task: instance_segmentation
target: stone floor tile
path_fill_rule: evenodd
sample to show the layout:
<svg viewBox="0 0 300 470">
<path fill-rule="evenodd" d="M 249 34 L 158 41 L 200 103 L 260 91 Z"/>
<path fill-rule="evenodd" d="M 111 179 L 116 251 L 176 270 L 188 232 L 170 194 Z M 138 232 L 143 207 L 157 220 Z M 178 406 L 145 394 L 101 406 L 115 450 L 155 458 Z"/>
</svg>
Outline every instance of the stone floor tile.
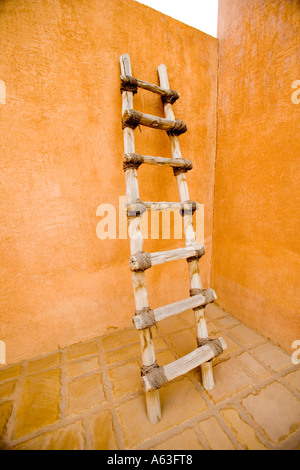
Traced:
<svg viewBox="0 0 300 470">
<path fill-rule="evenodd" d="M 162 420 L 158 423 L 154 425 L 149 422 L 146 412 L 144 394 L 119 406 L 118 412 L 125 439 L 125 444 L 127 448 L 131 448 L 169 428 L 173 427 L 205 410 L 208 407 L 198 391 L 187 377 L 185 377 L 170 383 L 160 389 L 160 397 L 162 408 Z"/>
<path fill-rule="evenodd" d="M 139 334 L 136 329 L 130 328 L 122 330 L 119 330 L 109 335 L 102 337 L 102 345 L 104 350 L 107 350 L 121 347 L 122 346 L 127 345 L 130 343 L 139 342 Z"/>
<path fill-rule="evenodd" d="M 220 326 L 215 322 L 212 321 L 207 324 L 208 334 L 208 336 L 211 337 L 221 336 L 220 330 Z"/>
<path fill-rule="evenodd" d="M 168 335 L 176 331 L 185 329 L 186 325 L 175 315 L 159 322 L 158 325 L 159 332 L 163 334 Z"/>
<path fill-rule="evenodd" d="M 130 393 L 137 391 L 142 391 L 141 370 L 141 361 L 134 361 L 126 364 L 118 366 L 108 370 L 108 374 L 111 380 L 113 391 L 114 397 L 117 399 L 122 397 Z M 159 365 L 163 366 L 175 360 L 175 358 L 171 352 L 167 350 L 168 351 L 163 351 L 156 354 L 156 359 Z"/>
<path fill-rule="evenodd" d="M 20 403 L 17 410 L 14 433 L 14 439 L 24 436 L 45 426 L 56 422 L 59 418 L 60 386 L 60 369 L 56 369 L 27 376 L 23 386 Z"/>
<path fill-rule="evenodd" d="M 93 341 L 92 342 L 75 344 L 71 346 L 66 349 L 66 357 L 67 361 L 69 361 L 81 358 L 85 356 L 98 354 L 98 350 L 97 343 Z"/>
<path fill-rule="evenodd" d="M 0 382 L 18 377 L 21 373 L 23 368 L 22 367 L 21 365 L 15 365 L 17 366 L 12 366 L 8 368 L 0 369 Z"/>
<path fill-rule="evenodd" d="M 158 338 L 154 338 L 154 346 L 156 351 L 161 350 L 167 349 L 167 347 L 168 347 L 166 343 L 163 339 L 164 338 L 156 337 Z"/>
<path fill-rule="evenodd" d="M 195 315 L 192 309 L 187 311 L 177 316 L 184 324 L 187 324 L 187 326 L 195 328 L 196 326 L 195 319 Z M 220 329 L 219 324 L 218 326 L 215 322 L 213 327 L 213 325 L 211 325 L 211 328 L 216 330 L 217 331 Z M 206 318 L 206 314 L 205 313 L 205 318 L 209 323 L 213 322 L 211 318 Z M 208 323 L 208 328 L 209 330 L 210 326 Z"/>
<path fill-rule="evenodd" d="M 131 359 L 135 359 L 141 355 L 141 350 L 140 343 L 133 343 L 135 344 L 130 344 L 121 348 L 113 350 L 105 351 L 105 358 L 108 365 L 113 364 L 119 362 L 127 361 Z"/>
<path fill-rule="evenodd" d="M 167 351 L 162 351 L 156 354 L 156 358 L 159 365 L 162 366 L 166 365 L 176 360 L 176 358 L 173 353 L 169 350 L 165 350 Z"/>
<path fill-rule="evenodd" d="M 236 358 L 231 358 L 226 361 L 220 363 L 213 367 L 214 374 L 215 386 L 213 390 L 209 391 L 205 391 L 212 399 L 216 404 L 226 399 L 234 397 L 238 393 L 251 387 L 253 382 L 251 378 L 244 371 Z"/>
<path fill-rule="evenodd" d="M 280 348 L 270 343 L 266 343 L 255 348 L 251 349 L 251 353 L 265 364 L 272 368 L 273 371 L 277 372 L 283 370 L 283 369 L 293 365 L 292 361 L 291 356 Z"/>
<path fill-rule="evenodd" d="M 54 353 L 56 354 L 51 354 L 41 358 L 31 360 L 28 365 L 27 372 L 27 373 L 31 373 L 38 372 L 38 371 L 52 367 L 56 367 L 60 365 L 60 353 Z"/>
<path fill-rule="evenodd" d="M 289 435 L 295 440 L 300 424 L 300 400 L 297 395 L 300 391 L 300 370 L 291 371 L 288 367 L 293 367 L 291 356 L 270 342 L 258 345 L 264 338 L 215 305 L 211 304 L 206 308 L 209 337 L 224 337 L 228 347 L 220 357 L 213 360 L 214 374 L 216 385 L 212 391 L 203 391 L 217 405 L 229 398 L 230 402 L 220 413 L 226 428 L 215 417 L 203 419 L 200 414 L 209 407 L 200 392 L 190 379 L 197 373 L 197 382 L 201 381 L 200 367 L 164 386 L 159 392 L 162 406 L 162 421 L 154 426 L 147 418 L 140 376 L 141 355 L 138 331 L 131 327 L 116 331 L 101 338 L 102 344 L 115 399 L 123 399 L 117 410 L 124 436 L 126 448 L 130 449 L 136 446 L 149 447 L 151 438 L 156 437 L 154 449 L 175 450 L 203 449 L 195 429 L 189 428 L 179 433 L 176 426 L 199 414 L 199 429 L 212 449 L 234 448 L 230 435 L 235 437 L 244 449 L 262 449 L 266 443 L 259 442 L 262 432 L 272 444 L 282 446 Z M 85 426 L 81 420 L 59 428 L 60 411 L 64 411 L 64 401 L 60 404 L 61 391 L 60 350 L 29 361 L 19 403 L 14 421 L 9 421 L 9 431 L 13 439 L 28 439 L 12 449 L 85 449 Z M 110 409 L 101 412 L 93 406 L 104 403 L 108 406 L 103 383 L 99 359 L 97 339 L 65 348 L 67 380 L 67 411 L 69 415 L 88 412 L 85 416 L 90 428 L 91 444 L 94 449 L 117 449 L 118 443 Z M 162 366 L 176 360 L 176 354 L 181 357 L 196 348 L 196 333 L 193 310 L 159 323 L 158 330 L 152 327 L 157 361 Z M 12 448 L 6 433 L 7 423 L 11 416 L 15 389 L 23 369 L 22 364 L 0 368 L 0 449 Z M 276 381 L 254 392 L 253 381 L 258 387 L 261 380 L 271 379 L 272 373 L 270 368 L 275 372 L 284 372 L 283 381 L 290 386 Z M 241 414 L 232 401 L 240 392 L 244 392 L 241 402 L 244 410 Z M 174 351 L 159 335 L 159 331 L 166 333 Z M 257 424 L 252 427 L 245 418 L 245 412 Z M 233 338 L 251 349 L 247 353 Z M 166 430 L 178 433 L 166 439 Z M 139 392 L 134 399 L 129 394 L 133 392 Z M 86 373 L 94 374 L 83 377 L 77 376 Z M 219 328 L 228 329 L 228 335 Z M 295 389 L 294 395 L 289 386 Z M 257 426 L 261 431 L 257 435 Z"/>
<path fill-rule="evenodd" d="M 299 369 L 295 371 L 288 374 L 289 375 L 284 376 L 284 379 L 293 387 L 299 392 L 300 392 L 300 369 Z"/>
<path fill-rule="evenodd" d="M 241 324 L 241 322 L 231 315 L 227 315 L 226 317 L 220 318 L 218 320 L 219 325 L 224 328 L 230 328 Z"/>
<path fill-rule="evenodd" d="M 169 337 L 168 337 L 172 344 L 177 354 L 181 357 L 191 352 L 195 349 L 197 348 L 196 336 L 196 332 L 195 329 L 186 329 L 169 335 Z"/>
<path fill-rule="evenodd" d="M 261 442 L 258 438 L 253 428 L 243 419 L 241 417 L 239 413 L 236 409 L 231 407 L 221 410 L 221 415 L 226 424 L 229 428 L 239 443 L 247 450 L 262 450 L 267 449 Z"/>
<path fill-rule="evenodd" d="M 1 384 L 0 385 L 0 400 L 9 398 L 14 392 L 17 381 L 9 381 Z"/>
<path fill-rule="evenodd" d="M 243 345 L 248 346 L 255 345 L 253 344 L 259 343 L 265 340 L 265 338 L 253 330 L 246 326 L 241 324 L 230 329 L 230 333 L 236 337 Z"/>
<path fill-rule="evenodd" d="M 10 418 L 13 406 L 13 402 L 11 401 L 7 401 L 1 404 L 0 405 L 0 450 L 4 448 L 3 443 L 4 445 L 4 440 L 6 432 L 7 425 L 9 418 Z"/>
<path fill-rule="evenodd" d="M 232 354 L 237 352 L 241 350 L 242 348 L 234 341 L 223 331 L 221 331 L 215 336 L 218 337 L 222 337 L 225 341 L 227 346 L 226 350 L 222 353 L 218 359 L 216 359 L 217 362 L 221 361 L 225 358 L 226 358 Z"/>
<path fill-rule="evenodd" d="M 130 344 L 121 348 L 113 350 L 105 351 L 105 358 L 108 365 L 113 364 L 117 362 L 127 361 L 131 359 L 141 358 L 141 347 L 139 342 L 134 344 Z M 155 351 L 166 349 L 168 346 L 162 338 L 155 338 L 154 343 Z"/>
<path fill-rule="evenodd" d="M 141 371 L 139 363 L 136 360 L 135 362 L 131 362 L 121 366 L 118 366 L 108 370 L 108 374 L 112 384 L 113 394 L 116 399 L 124 396 L 130 393 L 137 391 L 142 390 Z"/>
<path fill-rule="evenodd" d="M 268 378 L 272 375 L 271 374 L 268 370 L 256 361 L 248 352 L 244 352 L 244 353 L 238 356 L 238 359 L 255 375 L 258 379 L 263 380 Z"/>
<path fill-rule="evenodd" d="M 250 394 L 241 401 L 242 405 L 269 438 L 276 444 L 283 440 L 300 427 L 300 400 L 291 393 L 285 386 L 278 382 L 274 382 L 255 393 Z"/>
<path fill-rule="evenodd" d="M 215 417 L 211 417 L 200 422 L 199 425 L 200 430 L 204 436 L 211 450 L 234 450 L 235 448 L 232 442 L 225 432 L 222 427 L 218 421 Z"/>
<path fill-rule="evenodd" d="M 74 423 L 53 431 L 45 433 L 37 437 L 24 442 L 12 448 L 12 450 L 83 450 L 85 441 L 84 434 L 84 429 L 82 421 L 78 421 Z"/>
<path fill-rule="evenodd" d="M 106 400 L 104 389 L 102 382 L 102 378 L 100 374 L 96 374 L 91 376 L 80 378 L 82 379 L 77 379 L 67 384 L 68 408 L 68 414 L 80 413 L 85 411 L 89 409 L 93 406 L 97 404 L 105 402 Z"/>
<path fill-rule="evenodd" d="M 176 316 L 183 322 L 183 324 L 191 327 L 195 327 L 195 315 L 193 310 L 188 310 Z"/>
<path fill-rule="evenodd" d="M 207 320 L 208 321 L 217 320 L 227 315 L 229 315 L 228 314 L 214 303 L 210 303 L 212 304 L 208 304 L 205 308 L 205 317 Z"/>
<path fill-rule="evenodd" d="M 163 442 L 159 444 L 154 447 L 151 447 L 151 450 L 203 450 L 203 446 L 202 446 L 196 433 L 194 429 L 186 429 L 181 433 L 171 437 Z"/>
<path fill-rule="evenodd" d="M 92 416 L 90 420 L 90 425 L 92 440 L 92 446 L 93 450 L 114 450 L 118 449 L 116 433 L 115 434 L 111 413 L 108 411 L 103 411 Z"/>
<path fill-rule="evenodd" d="M 196 336 L 196 332 L 194 328 L 174 333 L 168 337 L 175 350 L 177 354 L 181 357 L 193 351 L 197 347 Z M 241 347 L 230 338 L 226 333 L 214 331 L 214 335 L 209 331 L 210 337 L 221 337 L 226 341 L 227 348 L 217 360 L 219 362 L 233 353 L 241 350 Z"/>
<path fill-rule="evenodd" d="M 72 377 L 94 370 L 100 369 L 99 359 L 98 356 L 93 356 L 93 357 L 79 361 L 68 363 L 66 367 L 67 375 L 68 377 Z"/>
</svg>

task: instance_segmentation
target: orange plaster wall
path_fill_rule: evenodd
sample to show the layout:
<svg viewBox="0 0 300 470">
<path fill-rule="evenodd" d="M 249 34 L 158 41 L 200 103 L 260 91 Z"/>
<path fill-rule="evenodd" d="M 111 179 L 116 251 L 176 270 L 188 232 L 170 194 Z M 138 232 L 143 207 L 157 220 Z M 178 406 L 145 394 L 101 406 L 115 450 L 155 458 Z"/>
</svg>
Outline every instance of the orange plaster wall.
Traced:
<svg viewBox="0 0 300 470">
<path fill-rule="evenodd" d="M 194 169 L 188 176 L 191 198 L 205 204 L 205 240 L 207 252 L 201 263 L 203 287 L 209 287 L 213 205 L 213 186 L 216 132 L 217 40 L 145 6 L 129 0 L 105 0 L 25 1 L 3 0 L 0 4 L 1 55 L 0 78 L 6 85 L 6 105 L 0 105 L 1 147 L 1 190 L 0 213 L 1 229 L 0 278 L 0 339 L 6 342 L 7 364 L 37 355 L 129 325 L 134 311 L 133 291 L 128 263 L 129 240 L 99 240 L 96 235 L 97 222 L 96 209 L 102 203 L 112 203 L 118 211 L 119 196 L 125 195 L 125 181 L 122 169 L 123 139 L 121 124 L 121 108 L 119 56 L 124 53 L 130 54 L 134 76 L 158 84 L 157 67 L 164 62 L 168 69 L 170 86 L 180 92 L 181 98 L 174 106 L 175 116 L 187 122 L 188 132 L 179 138 L 183 156 L 194 160 Z M 189 287 L 187 265 L 183 260 L 167 266 L 154 268 L 146 274 L 149 291 L 149 303 L 152 308 L 187 297 Z M 139 169 L 140 195 L 143 200 L 178 200 L 177 185 L 171 169 L 147 168 Z M 136 152 L 152 155 L 172 156 L 166 132 L 144 129 L 136 131 Z M 164 116 L 159 96 L 141 90 L 134 99 L 135 108 L 141 111 Z M 182 246 L 182 241 L 147 241 L 143 249 L 154 251 Z"/>
<path fill-rule="evenodd" d="M 293 82 L 300 79 L 299 61 L 300 57 L 299 39 L 300 11 L 299 1 L 243 0 L 220 0 L 219 13 L 219 49 L 218 128 L 215 182 L 213 248 L 212 267 L 212 285 L 215 289 L 221 306 L 289 351 L 294 340 L 300 339 L 300 309 L 297 282 L 299 278 L 299 179 L 297 173 L 300 149 L 299 141 L 300 105 L 292 103 Z"/>
</svg>

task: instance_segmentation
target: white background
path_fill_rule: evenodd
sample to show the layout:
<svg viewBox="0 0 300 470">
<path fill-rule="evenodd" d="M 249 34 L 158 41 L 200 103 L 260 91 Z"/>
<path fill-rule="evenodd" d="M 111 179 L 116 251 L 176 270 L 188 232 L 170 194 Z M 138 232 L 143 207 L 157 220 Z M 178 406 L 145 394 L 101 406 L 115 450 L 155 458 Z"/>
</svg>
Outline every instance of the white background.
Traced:
<svg viewBox="0 0 300 470">
<path fill-rule="evenodd" d="M 217 37 L 217 26 L 218 4 L 218 0 L 144 0 L 135 0 L 141 3 L 147 5 L 182 22 L 194 27 L 212 36 Z"/>
</svg>

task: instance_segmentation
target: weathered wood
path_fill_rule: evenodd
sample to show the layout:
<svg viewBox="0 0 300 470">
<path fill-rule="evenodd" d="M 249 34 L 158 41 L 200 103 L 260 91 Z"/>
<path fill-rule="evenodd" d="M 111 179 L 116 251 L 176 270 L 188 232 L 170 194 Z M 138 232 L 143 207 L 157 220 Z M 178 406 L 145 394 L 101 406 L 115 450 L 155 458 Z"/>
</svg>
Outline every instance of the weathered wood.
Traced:
<svg viewBox="0 0 300 470">
<path fill-rule="evenodd" d="M 152 165 L 165 166 L 169 166 L 175 168 L 180 168 L 186 171 L 193 169 L 193 162 L 188 159 L 180 159 L 168 158 L 149 156 L 144 156 L 137 154 L 125 154 L 123 157 L 123 162 L 127 164 L 132 162 L 133 163 L 138 162 L 137 165 L 139 165 L 142 163 Z"/>
<path fill-rule="evenodd" d="M 139 125 L 141 125 L 155 129 L 165 130 L 174 134 L 179 135 L 187 131 L 186 125 L 183 121 L 179 120 L 172 120 L 139 112 L 133 109 L 125 109 L 122 116 L 123 128 L 124 126 L 135 128 Z"/>
<path fill-rule="evenodd" d="M 207 304 L 217 299 L 217 297 L 213 289 L 208 289 L 207 295 L 199 294 L 195 296 L 184 299 L 180 301 L 175 302 L 153 310 L 153 314 L 155 322 L 154 323 L 165 319 L 169 317 L 183 312 L 189 309 L 199 307 Z M 134 324 L 138 330 L 142 330 L 145 326 L 144 325 L 143 313 L 139 315 L 136 315 L 133 319 Z"/>
<path fill-rule="evenodd" d="M 175 314 L 181 313 L 191 308 L 194 308 L 203 305 L 207 304 L 207 300 L 205 296 L 201 294 L 176 302 L 167 305 L 162 307 L 160 307 L 154 310 L 154 314 L 156 321 L 160 321 L 169 317 Z M 214 300 L 217 298 L 215 293 L 212 288 L 211 290 L 213 294 Z"/>
<path fill-rule="evenodd" d="M 132 277 L 136 309 L 140 310 L 148 306 L 148 301 L 145 277 L 144 272 L 133 272 Z M 144 329 L 140 334 L 141 349 L 143 365 L 148 366 L 155 363 L 155 355 L 154 344 L 151 329 Z M 139 217 L 129 219 L 129 226 L 130 246 L 132 255 L 143 249 L 143 239 L 141 233 L 141 219 Z M 161 418 L 161 411 L 159 395 L 159 391 L 154 391 L 146 393 L 146 407 L 149 420 L 153 423 L 157 423 Z M 125 172 L 126 190 L 126 200 L 128 204 L 139 199 L 139 192 L 138 187 L 137 174 L 135 169 L 131 169 Z M 124 149 L 125 153 L 135 153 L 134 130 L 126 126 L 124 129 Z M 122 115 L 127 110 L 133 108 L 133 96 L 132 92 L 122 92 Z M 121 73 L 124 75 L 131 75 L 131 66 L 128 54 L 125 54 L 120 57 Z"/>
<path fill-rule="evenodd" d="M 127 214 L 132 215 L 130 214 L 140 213 L 143 211 L 143 207 L 148 210 L 156 211 L 171 210 L 177 210 L 184 211 L 187 213 L 191 211 L 198 210 L 200 206 L 199 202 L 194 201 L 188 202 L 189 201 L 181 202 L 172 202 L 164 201 L 158 202 L 140 201 L 132 203 L 126 203 Z"/>
<path fill-rule="evenodd" d="M 149 267 L 172 261 L 186 259 L 195 256 L 200 257 L 204 255 L 205 251 L 205 244 L 186 247 L 184 247 L 172 250 L 151 253 L 147 254 L 149 257 Z M 133 271 L 137 271 L 143 268 L 143 262 L 141 266 L 140 258 L 137 254 L 130 257 L 130 269 Z"/>
<path fill-rule="evenodd" d="M 205 244 L 200 244 L 202 245 L 197 245 L 193 246 L 180 248 L 172 250 L 151 253 L 151 260 L 152 266 L 163 263 L 176 260 L 185 259 L 195 256 L 200 256 L 204 255 L 205 251 Z"/>
<path fill-rule="evenodd" d="M 185 374 L 204 363 L 211 360 L 215 355 L 215 354 L 209 345 L 205 345 L 196 349 L 190 353 L 183 357 L 171 363 L 161 367 L 168 382 L 184 374 Z M 142 377 L 143 381 L 145 390 L 148 391 L 152 390 L 152 387 L 149 381 L 146 374 Z M 224 350 L 228 349 L 226 343 L 222 337 L 217 338 L 220 342 L 223 349 Z"/>
<path fill-rule="evenodd" d="M 131 82 L 135 82 L 136 83 L 136 87 L 140 88 L 145 89 L 154 93 L 159 94 L 163 97 L 169 99 L 173 102 L 180 98 L 180 94 L 174 90 L 162 88 L 157 85 L 132 77 L 124 76 L 120 76 L 121 80 L 124 86 L 126 86 L 127 81 Z"/>
<path fill-rule="evenodd" d="M 188 263 L 191 288 L 202 288 L 199 269 L 199 264 L 197 260 L 193 260 Z M 214 386 L 212 366 L 211 362 L 207 362 L 202 364 L 201 368 L 203 387 L 208 390 L 211 390 Z M 195 312 L 196 327 L 197 333 L 197 338 L 199 339 L 208 337 L 207 327 L 204 315 L 204 308 Z M 196 243 L 192 221 L 192 217 L 190 214 L 186 214 L 183 221 L 184 225 L 185 240 L 187 247 Z M 176 176 L 177 183 L 180 199 L 182 201 L 186 201 L 190 199 L 185 172 Z M 170 146 L 171 144 L 172 157 L 181 159 L 182 157 L 180 149 L 179 140 L 177 136 L 169 134 Z M 169 83 L 166 66 L 162 64 L 158 67 L 158 71 L 160 86 L 167 89 L 169 88 Z M 164 111 L 166 119 L 175 120 L 172 103 L 164 103 Z"/>
</svg>

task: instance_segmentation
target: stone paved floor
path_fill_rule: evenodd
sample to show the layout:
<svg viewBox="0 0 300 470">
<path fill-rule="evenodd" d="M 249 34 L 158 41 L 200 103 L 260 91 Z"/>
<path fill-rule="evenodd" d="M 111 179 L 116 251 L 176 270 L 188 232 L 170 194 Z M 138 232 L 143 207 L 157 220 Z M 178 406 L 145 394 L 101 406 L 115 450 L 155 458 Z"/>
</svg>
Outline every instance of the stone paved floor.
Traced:
<svg viewBox="0 0 300 470">
<path fill-rule="evenodd" d="M 290 355 L 216 306 L 211 304 L 206 310 L 210 337 L 222 336 L 226 340 L 228 348 L 214 363 L 216 386 L 212 392 L 206 392 L 201 386 L 200 373 L 197 369 L 163 387 L 160 392 L 163 418 L 158 425 L 149 424 L 145 411 L 144 397 L 140 383 L 140 354 L 138 333 L 131 327 L 87 342 L 77 344 L 13 366 L 0 368 L 0 449 L 160 449 L 165 450 L 220 449 L 295 449 L 300 447 L 300 366 L 292 363 Z M 178 316 L 162 321 L 154 332 L 158 363 L 163 365 L 195 349 L 193 312 L 186 312 Z"/>
</svg>

